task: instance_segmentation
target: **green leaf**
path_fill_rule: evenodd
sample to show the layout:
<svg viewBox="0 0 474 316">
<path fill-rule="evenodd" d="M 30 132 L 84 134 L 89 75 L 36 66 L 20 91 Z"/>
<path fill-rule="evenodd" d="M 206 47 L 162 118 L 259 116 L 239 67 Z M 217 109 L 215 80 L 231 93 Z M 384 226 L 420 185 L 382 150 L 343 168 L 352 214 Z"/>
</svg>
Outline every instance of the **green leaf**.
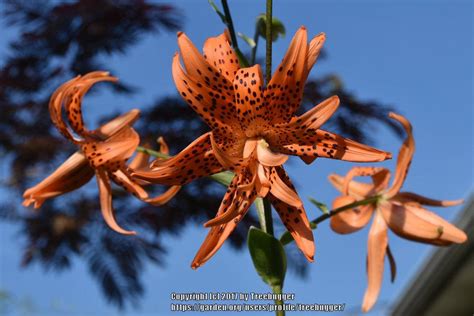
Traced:
<svg viewBox="0 0 474 316">
<path fill-rule="evenodd" d="M 237 35 L 245 41 L 250 47 L 251 48 L 255 47 L 256 45 L 255 41 L 253 39 L 242 33 L 238 32 Z"/>
<path fill-rule="evenodd" d="M 257 228 L 251 227 L 248 234 L 248 241 L 247 239 L 250 254 L 255 268 L 257 272 L 265 283 L 272 287 L 279 286 L 283 287 L 283 284 L 287 268 L 286 255 L 282 245 L 279 240 Z"/>
<path fill-rule="evenodd" d="M 224 171 L 224 172 L 217 173 L 210 176 L 208 177 L 210 178 L 217 182 L 218 182 L 225 186 L 229 186 L 234 176 L 234 173 L 228 171 Z"/>
<path fill-rule="evenodd" d="M 208 0 L 209 3 L 213 9 L 219 16 L 221 20 L 224 24 L 227 24 L 227 21 L 225 16 L 220 10 L 214 2 L 213 0 Z"/>
<path fill-rule="evenodd" d="M 327 214 L 329 213 L 329 209 L 328 208 L 325 204 L 314 199 L 310 197 L 309 200 L 310 202 L 316 206 L 319 210 L 325 214 Z"/>
<path fill-rule="evenodd" d="M 283 37 L 286 35 L 286 30 L 284 24 L 278 19 L 274 17 L 272 17 L 272 41 L 275 42 L 278 38 Z M 256 28 L 260 36 L 266 39 L 266 27 L 267 23 L 265 14 L 262 14 L 257 17 L 256 24 Z"/>
</svg>

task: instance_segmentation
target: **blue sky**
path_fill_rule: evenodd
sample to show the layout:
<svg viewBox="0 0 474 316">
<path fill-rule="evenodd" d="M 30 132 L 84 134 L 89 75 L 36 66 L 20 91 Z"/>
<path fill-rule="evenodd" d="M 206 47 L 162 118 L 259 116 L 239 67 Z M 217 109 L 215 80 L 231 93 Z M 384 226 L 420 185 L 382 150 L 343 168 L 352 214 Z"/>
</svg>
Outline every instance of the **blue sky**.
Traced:
<svg viewBox="0 0 474 316">
<path fill-rule="evenodd" d="M 328 58 L 314 67 L 310 76 L 321 76 L 333 72 L 339 74 L 347 88 L 363 100 L 374 100 L 393 105 L 413 123 L 417 150 L 404 189 L 440 199 L 466 198 L 472 190 L 473 145 L 473 4 L 469 1 L 326 1 L 290 1 L 274 0 L 274 15 L 284 21 L 288 36 L 274 44 L 274 66 L 280 61 L 292 36 L 299 26 L 306 25 L 310 36 L 325 31 Z M 255 273 L 247 251 L 235 252 L 226 244 L 212 260 L 197 271 L 191 270 L 189 265 L 207 232 L 202 226 L 188 226 L 177 236 L 168 236 L 165 242 L 169 249 L 165 269 L 150 265 L 145 267 L 144 276 L 146 292 L 138 310 L 126 310 L 122 315 L 168 315 L 171 292 L 268 292 L 267 288 Z M 0 289 L 6 289 L 19 300 L 32 301 L 32 314 L 117 315 L 117 310 L 105 302 L 96 283 L 91 279 L 84 264 L 76 259 L 72 269 L 61 274 L 45 273 L 41 267 L 19 268 L 20 254 L 18 250 L 24 241 L 18 238 L 17 227 L 0 223 L 1 268 L 0 273 Z M 346 314 L 358 314 L 366 284 L 365 265 L 367 229 L 348 236 L 335 235 L 325 222 L 315 231 L 316 247 L 316 262 L 310 265 L 308 278 L 303 281 L 290 272 L 287 277 L 284 291 L 296 295 L 295 303 L 346 303 Z M 98 115 L 148 106 L 155 98 L 176 92 L 171 76 L 171 59 L 177 47 L 175 34 L 162 34 L 146 37 L 125 55 L 108 57 L 107 63 L 117 76 L 140 88 L 136 95 L 117 97 L 105 92 L 87 99 L 84 110 L 90 122 Z M 383 314 L 397 298 L 433 247 L 409 242 L 390 234 L 389 240 L 398 265 L 398 274 L 395 284 L 390 284 L 387 270 L 381 293 L 373 315 Z M 297 185 L 300 196 L 304 198 L 311 196 L 328 204 L 338 194 L 326 180 L 331 171 L 343 174 L 355 164 L 321 159 L 308 167 L 295 160 L 288 168 L 291 177 Z M 176 1 L 186 16 L 184 30 L 199 48 L 206 38 L 221 33 L 224 27 L 205 0 L 195 1 Z M 255 16 L 265 11 L 264 1 L 243 1 L 229 0 L 237 30 L 252 36 Z M 380 148 L 397 153 L 400 143 L 388 130 L 380 129 L 373 132 Z M 0 51 L 4 55 L 7 40 L 15 34 L 13 30 L 1 29 L 0 34 Z M 433 210 L 448 220 L 454 219 L 461 207 Z M 319 212 L 307 203 L 309 218 L 315 218 Z M 395 160 L 379 164 L 393 169 Z"/>
</svg>

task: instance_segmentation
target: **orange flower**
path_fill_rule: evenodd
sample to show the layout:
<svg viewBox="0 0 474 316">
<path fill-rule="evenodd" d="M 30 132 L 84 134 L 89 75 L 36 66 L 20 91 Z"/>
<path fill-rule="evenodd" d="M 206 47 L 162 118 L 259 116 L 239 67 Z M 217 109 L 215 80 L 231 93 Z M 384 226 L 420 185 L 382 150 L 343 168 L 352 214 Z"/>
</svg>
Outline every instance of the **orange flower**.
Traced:
<svg viewBox="0 0 474 316">
<path fill-rule="evenodd" d="M 395 177 L 391 187 L 388 187 L 390 176 L 390 171 L 384 168 L 373 168 L 355 167 L 344 177 L 334 174 L 330 175 L 329 180 L 343 195 L 335 199 L 333 203 L 333 209 L 361 200 L 371 197 L 379 196 L 378 202 L 361 206 L 338 213 L 331 218 L 331 228 L 336 232 L 342 234 L 352 233 L 366 226 L 374 213 L 374 219 L 368 235 L 368 248 L 367 263 L 368 285 L 363 301 L 362 309 L 365 313 L 373 307 L 380 291 L 382 281 L 385 255 L 388 257 L 392 274 L 392 282 L 395 276 L 395 262 L 389 248 L 387 231 L 389 227 L 396 234 L 405 239 L 441 246 L 465 242 L 467 238 L 465 233 L 440 217 L 422 207 L 422 205 L 439 206 L 451 206 L 460 204 L 464 200 L 448 201 L 438 201 L 410 192 L 400 192 L 409 168 L 415 148 L 411 125 L 405 117 L 391 112 L 390 117 L 400 122 L 407 132 L 407 137 L 400 150 L 397 162 Z M 361 183 L 351 180 L 357 176 L 372 176 L 372 184 Z"/>
<path fill-rule="evenodd" d="M 308 164 L 318 157 L 355 161 L 380 161 L 389 158 L 390 154 L 372 148 L 319 129 L 322 124 L 332 115 L 339 105 L 339 99 L 335 96 L 324 101 L 313 109 L 298 117 L 295 113 L 301 102 L 304 84 L 310 70 L 315 63 L 325 39 L 325 34 L 317 35 L 308 45 L 306 28 L 301 27 L 295 35 L 283 60 L 270 82 L 265 87 L 259 65 L 240 69 L 236 53 L 232 50 L 227 33 L 207 40 L 204 45 L 204 56 L 200 53 L 184 33 L 178 33 L 178 42 L 181 53 L 174 56 L 172 69 L 174 81 L 180 94 L 210 127 L 211 131 L 201 136 L 175 157 L 154 163 L 151 172 L 136 172 L 133 176 L 153 182 L 183 185 L 197 178 L 230 169 L 236 173 L 225 195 L 216 217 L 204 225 L 211 229 L 192 264 L 193 268 L 199 267 L 217 251 L 246 213 L 256 197 L 268 197 L 306 258 L 312 262 L 314 254 L 313 235 L 301 200 L 282 166 L 290 155 L 297 155 Z M 180 54 L 185 68 L 180 64 Z"/>
<path fill-rule="evenodd" d="M 109 76 L 107 72 L 91 72 L 84 76 L 78 76 L 62 85 L 53 93 L 49 105 L 51 119 L 62 135 L 79 147 L 78 151 L 71 156 L 57 169 L 49 176 L 37 185 L 25 191 L 23 195 L 24 199 L 23 205 L 28 206 L 33 203 L 35 208 L 39 208 L 46 200 L 77 189 L 86 184 L 95 174 L 98 182 L 102 214 L 107 224 L 114 230 L 123 234 L 135 234 L 135 232 L 122 229 L 116 222 L 113 213 L 110 180 L 114 182 L 141 199 L 156 205 L 168 201 L 177 191 L 175 186 L 161 196 L 150 199 L 147 193 L 130 175 L 130 170 L 125 164 L 135 151 L 139 143 L 139 136 L 131 126 L 139 118 L 139 110 L 133 110 L 112 120 L 93 131 L 87 130 L 83 121 L 81 108 L 83 95 L 96 83 L 102 81 L 117 81 L 115 77 Z M 149 156 L 139 153 L 130 166 L 138 169 Z M 62 106 L 66 109 L 67 120 L 63 120 Z"/>
</svg>

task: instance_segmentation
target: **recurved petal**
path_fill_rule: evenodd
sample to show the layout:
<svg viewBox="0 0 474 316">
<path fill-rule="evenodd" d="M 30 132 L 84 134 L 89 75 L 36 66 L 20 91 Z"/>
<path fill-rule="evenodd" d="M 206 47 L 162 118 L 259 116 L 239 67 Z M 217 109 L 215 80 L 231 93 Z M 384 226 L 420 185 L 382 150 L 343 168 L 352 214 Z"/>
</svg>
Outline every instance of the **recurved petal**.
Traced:
<svg viewBox="0 0 474 316">
<path fill-rule="evenodd" d="M 296 208 L 302 208 L 303 204 L 296 191 L 291 181 L 284 170 L 280 165 L 279 167 L 272 167 L 269 177 L 271 184 L 270 193 L 275 197 L 285 203 Z"/>
<path fill-rule="evenodd" d="M 373 190 L 374 186 L 371 184 L 358 182 L 353 180 L 349 184 L 349 195 L 359 200 L 363 199 L 368 196 Z M 344 188 L 345 177 L 335 174 L 331 174 L 328 178 L 331 183 L 338 191 L 343 192 Z"/>
<path fill-rule="evenodd" d="M 353 167 L 346 175 L 344 182 L 343 194 L 348 196 L 349 192 L 349 185 L 354 177 L 364 176 L 368 176 L 372 177 L 373 184 L 374 188 L 372 194 L 376 194 L 381 190 L 386 188 L 390 175 L 390 173 L 388 169 L 380 167 Z"/>
<path fill-rule="evenodd" d="M 223 86 L 219 87 L 217 82 L 213 81 L 202 81 L 201 77 L 193 76 L 183 70 L 179 60 L 179 55 L 177 54 L 173 57 L 172 70 L 172 74 L 177 89 L 182 97 L 205 122 L 210 128 L 216 128 L 229 129 L 227 132 L 230 132 L 230 127 L 238 125 L 238 119 L 234 104 L 234 95 L 232 89 L 223 89 Z M 188 57 L 183 56 L 183 60 Z"/>
<path fill-rule="evenodd" d="M 388 243 L 387 227 L 382 215 L 376 212 L 373 223 L 369 232 L 368 241 L 367 269 L 368 285 L 363 299 L 362 310 L 364 312 L 369 311 L 373 306 L 378 298 L 383 278 L 384 260 Z"/>
<path fill-rule="evenodd" d="M 236 73 L 239 69 L 239 63 L 237 55 L 231 47 L 229 38 L 225 32 L 220 35 L 216 37 L 210 37 L 205 41 L 203 50 L 204 54 L 204 58 L 208 61 L 208 63 L 214 66 L 214 68 L 218 69 L 221 74 L 226 77 L 229 82 L 232 82 Z"/>
<path fill-rule="evenodd" d="M 370 219 L 374 210 L 374 204 L 369 204 L 354 208 L 348 209 L 344 211 L 340 212 L 335 215 L 331 217 L 330 224 L 331 229 L 336 232 L 340 234 L 348 234 L 357 231 L 366 226 Z M 340 196 L 333 201 L 333 210 L 355 202 L 357 200 L 350 196 Z"/>
<path fill-rule="evenodd" d="M 295 34 L 285 55 L 281 63 L 277 68 L 264 93 L 265 100 L 271 109 L 273 114 L 271 118 L 271 123 L 281 123 L 288 122 L 292 117 L 298 108 L 301 102 L 303 90 L 307 72 L 307 62 L 308 52 L 307 33 L 306 28 L 302 26 Z"/>
<path fill-rule="evenodd" d="M 325 123 L 333 114 L 337 109 L 340 103 L 340 99 L 336 96 L 332 96 L 317 105 L 310 110 L 300 116 L 294 118 L 288 123 L 277 124 L 277 127 L 288 128 L 295 129 L 293 128 L 306 129 L 317 129 Z"/>
<path fill-rule="evenodd" d="M 391 158 L 391 154 L 337 135 L 320 129 L 317 130 L 313 129 L 281 129 L 278 133 L 272 132 L 265 137 L 273 150 L 285 154 L 299 156 L 303 158 L 308 158 L 321 157 L 356 162 L 369 162 L 382 161 Z"/>
<path fill-rule="evenodd" d="M 104 140 L 120 131 L 125 127 L 131 127 L 138 119 L 140 115 L 140 111 L 137 109 L 132 109 L 132 110 L 115 118 L 108 122 L 104 124 L 94 131 L 94 134 L 98 136 L 100 139 Z"/>
<path fill-rule="evenodd" d="M 461 230 L 437 215 L 427 210 L 420 207 L 408 204 L 400 204 L 396 202 L 386 202 L 379 205 L 385 220 L 392 231 L 401 237 L 407 239 L 437 245 L 448 245 L 454 243 L 464 243 L 467 239 L 466 234 Z"/>
<path fill-rule="evenodd" d="M 91 166 L 95 168 L 102 167 L 106 168 L 110 171 L 114 171 L 124 166 L 125 161 L 132 156 L 139 144 L 139 136 L 133 128 L 126 127 L 110 137 L 103 141 L 88 141 L 81 144 L 81 150 L 89 161 Z"/>
<path fill-rule="evenodd" d="M 212 227 L 203 243 L 192 262 L 191 268 L 195 269 L 198 268 L 211 258 L 220 248 L 228 237 L 233 231 L 248 211 L 249 207 L 254 201 L 250 201 L 246 208 L 242 208 L 240 213 L 236 216 L 232 220 L 217 226 Z M 234 181 L 229 187 L 223 199 L 216 217 L 221 215 L 233 204 L 236 197 L 236 192 L 237 188 Z"/>
<path fill-rule="evenodd" d="M 122 228 L 118 225 L 115 219 L 114 212 L 112 206 L 112 196 L 109 178 L 107 174 L 104 170 L 96 170 L 96 176 L 98 184 L 100 197 L 100 202 L 102 214 L 104 219 L 109 227 L 115 231 L 122 234 L 129 235 L 134 235 L 137 233 L 134 231 L 129 231 Z"/>
<path fill-rule="evenodd" d="M 73 84 L 67 87 L 64 92 L 62 101 L 65 107 L 69 124 L 74 132 L 81 136 L 83 136 L 89 133 L 84 124 L 82 113 L 82 100 L 84 96 L 94 84 L 105 81 L 114 82 L 118 81 L 117 77 L 110 76 L 108 72 L 98 71 L 91 72 L 80 78 Z"/>
<path fill-rule="evenodd" d="M 246 179 L 240 174 L 235 176 L 231 185 L 233 191 L 235 186 L 235 189 L 231 202 L 228 206 L 222 205 L 220 207 L 225 207 L 216 217 L 209 221 L 204 224 L 205 227 L 210 227 L 220 225 L 228 222 L 232 220 L 237 216 L 242 213 L 243 209 L 248 209 L 249 205 L 255 200 L 256 196 L 255 186 L 256 174 L 254 175 L 252 179 Z"/>
<path fill-rule="evenodd" d="M 307 62 L 306 73 L 304 77 L 304 81 L 305 79 L 306 81 L 308 74 L 316 62 L 324 43 L 326 39 L 326 37 L 324 33 L 320 33 L 311 40 L 309 44 L 307 58 Z"/>
<path fill-rule="evenodd" d="M 257 146 L 257 158 L 260 164 L 267 167 L 271 167 L 283 165 L 288 159 L 288 156 L 283 154 L 277 153 L 272 152 L 269 148 L 267 144 L 265 143 L 260 142 Z"/>
<path fill-rule="evenodd" d="M 159 206 L 163 205 L 167 203 L 178 193 L 181 188 L 181 186 L 180 186 L 174 185 L 176 186 L 172 186 L 163 193 L 155 197 L 146 199 L 145 202 L 155 206 Z"/>
<path fill-rule="evenodd" d="M 178 32 L 178 44 L 185 68 L 189 76 L 193 77 L 194 81 L 210 88 L 215 88 L 215 90 L 222 89 L 228 91 L 232 91 L 232 83 L 213 66 L 205 60 L 205 59 L 190 40 L 183 32 Z M 222 88 L 218 88 L 220 84 Z"/>
<path fill-rule="evenodd" d="M 94 173 L 93 169 L 89 165 L 87 160 L 82 153 L 76 152 L 71 156 L 49 176 L 33 187 L 26 190 L 23 195 L 24 200 L 23 205 L 28 206 L 33 202 L 35 208 L 39 208 L 43 204 L 46 199 L 55 197 L 74 190 L 86 184 L 93 177 Z"/>
<path fill-rule="evenodd" d="M 76 76 L 76 77 L 68 81 L 55 90 L 50 99 L 49 104 L 49 110 L 51 119 L 53 123 L 62 135 L 71 141 L 75 142 L 79 141 L 71 132 L 63 118 L 62 110 L 65 91 L 67 91 L 70 86 L 75 84 L 79 80 L 81 76 Z"/>
<path fill-rule="evenodd" d="M 445 207 L 458 205 L 463 203 L 464 201 L 463 199 L 455 200 L 437 200 L 426 197 L 423 196 L 415 193 L 409 192 L 399 192 L 394 198 L 395 200 L 399 200 L 402 202 L 408 202 L 412 201 L 423 205 L 434 206 Z"/>
<path fill-rule="evenodd" d="M 407 137 L 401 147 L 399 153 L 397 160 L 397 165 L 395 174 L 393 182 L 391 187 L 387 191 L 385 195 L 389 198 L 393 197 L 398 193 L 402 186 L 404 182 L 410 166 L 411 162 L 415 149 L 415 143 L 414 138 L 412 132 L 412 127 L 410 123 L 404 116 L 392 112 L 388 115 L 394 119 L 401 123 L 407 133 Z"/>
<path fill-rule="evenodd" d="M 152 163 L 151 170 L 133 170 L 132 177 L 153 183 L 169 185 L 183 185 L 190 182 L 195 179 L 223 171 L 224 169 L 216 158 L 211 147 L 210 131 L 198 138 L 178 154 L 168 159 L 162 160 L 163 159 L 156 160 Z"/>
<path fill-rule="evenodd" d="M 279 215 L 287 230 L 290 232 L 298 247 L 309 261 L 314 261 L 315 246 L 314 241 L 314 237 L 304 208 L 302 203 L 300 207 L 295 207 L 287 204 L 270 193 L 267 197 Z"/>
<path fill-rule="evenodd" d="M 118 185 L 122 187 L 127 191 L 142 200 L 148 199 L 148 193 L 134 180 L 130 178 L 128 172 L 125 168 L 122 168 L 110 173 L 110 176 L 114 182 Z"/>
</svg>

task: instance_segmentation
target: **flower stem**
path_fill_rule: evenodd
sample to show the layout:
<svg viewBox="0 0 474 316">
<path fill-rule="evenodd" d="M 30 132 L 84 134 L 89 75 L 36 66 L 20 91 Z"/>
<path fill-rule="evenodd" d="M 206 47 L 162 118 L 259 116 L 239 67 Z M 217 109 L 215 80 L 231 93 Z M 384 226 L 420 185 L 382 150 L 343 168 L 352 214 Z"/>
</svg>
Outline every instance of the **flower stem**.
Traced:
<svg viewBox="0 0 474 316">
<path fill-rule="evenodd" d="M 266 3 L 266 80 L 267 86 L 271 79 L 272 56 L 272 37 L 273 39 L 272 32 L 272 0 L 267 0 Z"/>
<path fill-rule="evenodd" d="M 271 79 L 272 55 L 272 4 L 273 0 L 267 0 L 266 3 L 266 70 L 266 84 L 268 85 Z M 265 220 L 266 226 L 266 230 L 268 234 L 274 235 L 273 227 L 273 223 L 271 211 L 271 205 L 268 199 L 266 198 L 263 199 L 264 205 Z M 282 285 L 272 287 L 272 292 L 276 294 L 282 294 Z M 278 316 L 285 316 L 285 311 L 281 310 L 281 311 L 276 310 L 275 313 Z M 283 305 L 283 300 L 275 300 L 275 304 L 279 305 Z"/>
<path fill-rule="evenodd" d="M 276 294 L 282 294 L 282 286 L 277 285 L 272 287 L 272 292 Z M 275 304 L 279 306 L 283 306 L 284 302 L 282 299 L 278 300 L 279 299 L 275 300 Z M 279 311 L 275 311 L 276 315 L 279 316 L 285 316 L 285 311 L 283 310 Z"/>
<path fill-rule="evenodd" d="M 327 213 L 322 215 L 310 222 L 312 228 L 314 229 L 320 223 L 341 212 L 351 209 L 358 206 L 379 202 L 380 196 L 376 195 L 365 199 L 348 204 L 332 210 Z M 280 238 L 281 243 L 284 245 L 291 243 L 293 239 L 290 233 L 287 230 Z"/>
<path fill-rule="evenodd" d="M 243 67 L 247 67 L 249 66 L 249 62 L 248 61 L 240 50 L 239 48 L 235 31 L 231 15 L 227 0 L 221 0 L 224 12 L 226 23 L 227 26 L 231 37 L 232 45 L 236 53 L 239 60 L 240 65 Z"/>
<path fill-rule="evenodd" d="M 273 236 L 274 236 L 273 221 L 272 217 L 272 213 L 271 204 L 267 198 L 263 198 L 264 213 L 265 221 L 265 229 L 264 227 L 265 232 Z"/>
<path fill-rule="evenodd" d="M 251 54 L 250 64 L 253 65 L 255 64 L 256 54 L 258 45 L 259 37 L 258 26 L 256 26 L 255 31 L 254 38 L 253 38 L 255 45 L 252 49 Z"/>
</svg>

